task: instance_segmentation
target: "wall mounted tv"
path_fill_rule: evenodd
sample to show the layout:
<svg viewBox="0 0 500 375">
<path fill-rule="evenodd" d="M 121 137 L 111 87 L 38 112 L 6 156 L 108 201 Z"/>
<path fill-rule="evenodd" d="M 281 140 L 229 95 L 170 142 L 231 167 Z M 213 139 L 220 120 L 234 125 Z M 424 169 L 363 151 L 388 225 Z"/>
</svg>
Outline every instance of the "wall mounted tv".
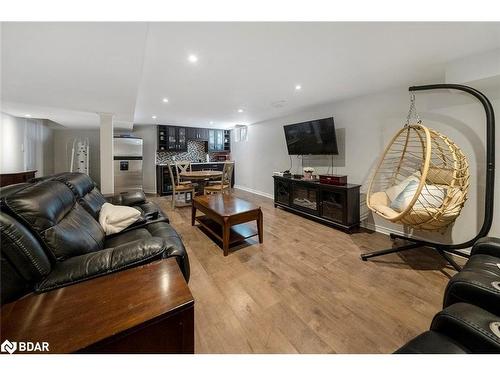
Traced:
<svg viewBox="0 0 500 375">
<path fill-rule="evenodd" d="M 289 155 L 325 155 L 338 154 L 338 150 L 334 122 L 333 117 L 326 118 L 294 124 L 284 125 L 284 131 Z"/>
</svg>

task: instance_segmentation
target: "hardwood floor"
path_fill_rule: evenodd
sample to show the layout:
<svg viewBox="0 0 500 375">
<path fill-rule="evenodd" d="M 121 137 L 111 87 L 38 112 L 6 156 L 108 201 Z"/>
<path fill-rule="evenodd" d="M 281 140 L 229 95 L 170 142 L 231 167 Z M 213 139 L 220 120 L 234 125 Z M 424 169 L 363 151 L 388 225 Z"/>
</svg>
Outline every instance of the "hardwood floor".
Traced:
<svg viewBox="0 0 500 375">
<path fill-rule="evenodd" d="M 260 205 L 264 214 L 264 244 L 259 244 L 256 238 L 234 249 L 225 258 L 221 249 L 199 229 L 191 226 L 190 207 L 170 209 L 170 197 L 154 198 L 168 214 L 172 224 L 182 236 L 190 257 L 191 275 L 189 286 L 195 299 L 195 353 L 391 353 L 407 341 L 428 328 L 435 313 L 441 309 L 443 292 L 449 277 L 455 273 L 442 259 L 426 249 L 418 249 L 402 254 L 387 255 L 364 263 L 358 256 L 362 252 L 391 247 L 389 236 L 363 231 L 350 235 L 274 207 L 271 199 L 236 190 L 234 194 Z"/>
</svg>

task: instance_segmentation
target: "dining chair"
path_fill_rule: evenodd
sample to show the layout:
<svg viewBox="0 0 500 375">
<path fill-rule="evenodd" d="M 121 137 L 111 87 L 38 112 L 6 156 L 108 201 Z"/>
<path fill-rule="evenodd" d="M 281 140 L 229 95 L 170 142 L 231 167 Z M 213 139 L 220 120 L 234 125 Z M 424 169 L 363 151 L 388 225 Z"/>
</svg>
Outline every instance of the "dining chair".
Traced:
<svg viewBox="0 0 500 375">
<path fill-rule="evenodd" d="M 172 168 L 171 163 L 167 164 L 172 184 L 172 209 L 175 209 L 175 204 L 177 195 L 184 193 L 185 195 L 185 200 L 187 200 L 187 198 L 186 194 L 189 193 L 191 194 L 191 200 L 195 195 L 195 188 L 193 185 L 189 184 L 178 184 L 173 174 Z"/>
<path fill-rule="evenodd" d="M 204 190 L 204 194 L 223 193 L 227 191 L 230 195 L 231 191 L 231 187 L 232 177 L 234 166 L 234 162 L 225 162 L 222 173 L 221 180 L 219 181 L 213 181 L 213 184 L 205 186 Z"/>
<path fill-rule="evenodd" d="M 189 161 L 176 161 L 175 164 L 177 175 L 177 184 L 180 185 L 188 184 L 192 184 L 192 182 L 190 181 L 185 181 L 187 180 L 182 181 L 180 174 L 184 172 L 190 172 L 191 170 L 191 162 Z"/>
</svg>

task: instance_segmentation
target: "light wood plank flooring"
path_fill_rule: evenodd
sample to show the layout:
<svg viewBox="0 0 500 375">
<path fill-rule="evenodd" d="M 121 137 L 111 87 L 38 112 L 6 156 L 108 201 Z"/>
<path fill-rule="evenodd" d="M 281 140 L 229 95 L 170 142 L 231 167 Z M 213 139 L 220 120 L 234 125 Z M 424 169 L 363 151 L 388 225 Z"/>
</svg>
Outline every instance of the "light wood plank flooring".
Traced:
<svg viewBox="0 0 500 375">
<path fill-rule="evenodd" d="M 182 236 L 191 261 L 191 279 L 189 285 L 195 300 L 196 353 L 391 353 L 407 341 L 428 328 L 434 314 L 441 309 L 443 292 L 449 277 L 454 273 L 439 256 L 434 255 L 431 250 L 419 249 L 402 254 L 385 256 L 368 262 L 361 261 L 358 255 L 362 252 L 390 247 L 392 243 L 386 235 L 364 231 L 350 235 L 274 207 L 271 199 L 236 190 L 234 194 L 261 206 L 264 214 L 264 242 L 261 246 L 255 237 L 224 257 L 221 249 L 199 229 L 190 225 L 190 207 L 170 209 L 170 197 L 153 198 L 168 214 L 172 224 Z"/>
</svg>

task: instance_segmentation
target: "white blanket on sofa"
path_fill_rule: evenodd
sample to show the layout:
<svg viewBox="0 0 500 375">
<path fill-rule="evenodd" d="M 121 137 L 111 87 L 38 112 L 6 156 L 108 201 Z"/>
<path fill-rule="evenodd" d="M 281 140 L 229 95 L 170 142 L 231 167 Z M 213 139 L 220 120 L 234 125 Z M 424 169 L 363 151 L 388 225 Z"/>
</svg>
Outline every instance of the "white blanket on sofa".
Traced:
<svg viewBox="0 0 500 375">
<path fill-rule="evenodd" d="M 101 226 L 104 230 L 107 235 L 118 233 L 132 224 L 138 220 L 141 216 L 140 211 L 134 208 L 126 206 L 119 206 L 108 203 L 104 203 L 104 204 L 101 208 L 99 216 L 99 222 Z"/>
</svg>

